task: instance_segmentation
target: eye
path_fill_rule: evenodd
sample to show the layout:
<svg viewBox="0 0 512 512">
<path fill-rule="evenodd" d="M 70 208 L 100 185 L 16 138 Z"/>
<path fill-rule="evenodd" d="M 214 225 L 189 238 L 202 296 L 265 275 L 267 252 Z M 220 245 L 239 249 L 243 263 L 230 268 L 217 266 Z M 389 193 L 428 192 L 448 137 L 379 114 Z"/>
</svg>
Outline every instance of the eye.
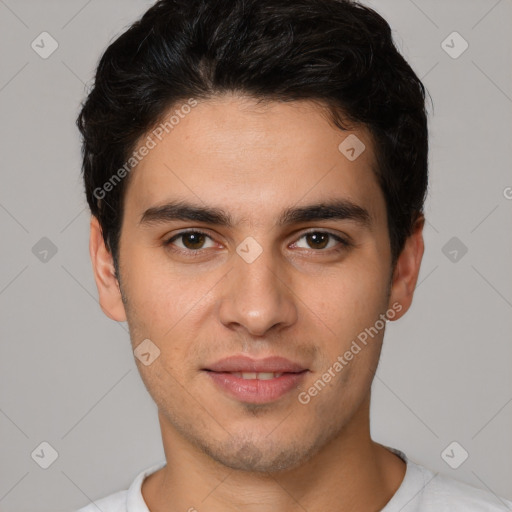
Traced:
<svg viewBox="0 0 512 512">
<path fill-rule="evenodd" d="M 323 231 L 312 231 L 302 235 L 298 240 L 304 239 L 309 246 L 310 247 L 302 247 L 308 249 L 312 249 L 320 251 L 324 251 L 326 248 L 330 249 L 337 246 L 336 242 L 343 247 L 334 250 L 341 250 L 342 248 L 349 247 L 350 243 L 346 240 L 340 237 L 329 232 Z M 329 247 L 329 241 L 333 243 Z M 293 245 L 297 246 L 298 242 Z"/>
<path fill-rule="evenodd" d="M 183 253 L 189 256 L 199 255 L 201 250 L 214 247 L 213 239 L 207 234 L 201 231 L 192 230 L 190 231 L 183 231 L 173 236 L 164 242 L 164 245 L 169 247 L 174 251 Z M 311 231 L 302 235 L 298 240 L 305 239 L 307 246 L 300 246 L 298 241 L 292 245 L 300 248 L 311 249 L 315 252 L 327 252 L 334 247 L 334 251 L 340 251 L 351 246 L 351 243 L 341 237 L 325 231 Z M 209 247 L 204 245 L 209 239 L 211 243 Z M 181 240 L 180 244 L 175 242 Z M 342 246 L 336 248 L 336 245 Z"/>
<path fill-rule="evenodd" d="M 197 231 L 185 231 L 179 233 L 175 235 L 165 242 L 165 246 L 176 245 L 178 249 L 184 252 L 196 252 L 201 249 L 207 248 L 209 247 L 203 247 L 206 239 L 212 240 L 210 236 L 203 232 Z M 175 241 L 180 239 L 182 240 L 181 245 L 175 243 Z"/>
</svg>

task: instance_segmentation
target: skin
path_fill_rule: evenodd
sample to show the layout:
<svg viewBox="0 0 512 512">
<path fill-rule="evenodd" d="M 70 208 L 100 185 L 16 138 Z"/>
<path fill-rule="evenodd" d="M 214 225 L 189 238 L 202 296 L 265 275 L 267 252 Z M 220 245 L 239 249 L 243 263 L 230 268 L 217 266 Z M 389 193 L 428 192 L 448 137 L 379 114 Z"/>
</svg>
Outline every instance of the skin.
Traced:
<svg viewBox="0 0 512 512">
<path fill-rule="evenodd" d="M 218 389 L 201 369 L 226 356 L 245 353 L 257 359 L 278 354 L 309 368 L 300 389 L 308 389 L 350 346 L 353 340 L 395 304 L 402 306 L 394 321 L 410 308 L 423 254 L 423 216 L 419 219 L 392 272 L 385 200 L 372 169 L 375 161 L 372 140 L 364 126 L 345 132 L 332 125 L 320 105 L 307 101 L 258 105 L 248 97 L 226 95 L 199 102 L 132 171 L 126 193 L 120 244 L 120 273 L 117 281 L 111 255 L 104 245 L 97 219 L 91 219 L 90 251 L 101 307 L 112 320 L 129 322 L 132 349 L 148 337 L 160 350 L 160 355 L 149 367 L 136 360 L 144 384 L 157 405 L 167 466 L 144 480 L 142 494 L 151 512 L 198 511 L 294 511 L 299 510 L 380 511 L 400 486 L 406 470 L 403 461 L 370 438 L 369 419 L 371 384 L 380 357 L 384 328 L 307 404 L 300 404 L 296 389 L 271 404 L 257 405 L 237 401 Z M 371 212 L 371 229 L 347 219 L 333 219 L 276 227 L 274 222 L 283 209 L 336 198 L 347 198 Z M 152 225 L 139 224 L 145 210 L 175 198 L 225 209 L 236 219 L 232 228 L 182 220 Z M 182 237 L 174 241 L 176 250 L 203 251 L 195 258 L 179 254 L 163 244 L 172 236 L 191 227 L 208 234 L 201 245 Z M 355 134 L 367 148 L 355 161 L 349 161 L 337 148 L 349 134 Z M 253 237 L 264 250 L 250 265 L 235 250 L 246 237 Z M 317 246 L 304 234 L 314 230 L 350 238 L 352 245 L 345 248 L 332 238 Z"/>
</svg>

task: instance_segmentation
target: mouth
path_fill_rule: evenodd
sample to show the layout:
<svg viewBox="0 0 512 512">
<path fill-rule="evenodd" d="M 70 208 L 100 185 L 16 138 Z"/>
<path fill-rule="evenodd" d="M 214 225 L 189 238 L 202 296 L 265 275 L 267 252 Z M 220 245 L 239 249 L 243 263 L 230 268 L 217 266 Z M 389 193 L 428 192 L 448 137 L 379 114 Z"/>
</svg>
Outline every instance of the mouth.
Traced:
<svg viewBox="0 0 512 512">
<path fill-rule="evenodd" d="M 260 404 L 274 402 L 288 394 L 300 384 L 309 370 L 303 366 L 281 357 L 273 357 L 257 360 L 244 356 L 233 356 L 221 360 L 203 369 L 205 373 L 219 391 L 238 402 Z"/>
<path fill-rule="evenodd" d="M 231 372 L 231 375 L 246 380 L 251 380 L 255 379 L 258 380 L 270 380 L 282 376 L 285 372 L 258 372 L 260 373 L 252 372 Z"/>
</svg>

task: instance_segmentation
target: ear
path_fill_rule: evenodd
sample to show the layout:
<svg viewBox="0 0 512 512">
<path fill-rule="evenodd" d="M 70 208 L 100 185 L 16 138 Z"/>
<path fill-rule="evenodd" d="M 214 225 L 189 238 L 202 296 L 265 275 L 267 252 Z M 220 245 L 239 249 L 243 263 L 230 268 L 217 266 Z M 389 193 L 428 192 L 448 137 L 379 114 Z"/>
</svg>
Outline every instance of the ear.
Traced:
<svg viewBox="0 0 512 512">
<path fill-rule="evenodd" d="M 403 249 L 398 259 L 394 270 L 388 307 L 398 302 L 402 307 L 398 313 L 391 320 L 396 320 L 401 317 L 407 312 L 411 305 L 419 273 L 421 263 L 424 252 L 423 230 L 425 219 L 422 213 L 416 221 L 412 233 L 407 239 Z"/>
<path fill-rule="evenodd" d="M 112 255 L 105 245 L 102 234 L 102 230 L 96 217 L 92 215 L 90 226 L 90 239 L 89 248 L 95 281 L 97 286 L 99 297 L 99 303 L 104 313 L 110 318 L 118 322 L 126 321 L 126 315 L 119 285 L 115 272 Z"/>
</svg>

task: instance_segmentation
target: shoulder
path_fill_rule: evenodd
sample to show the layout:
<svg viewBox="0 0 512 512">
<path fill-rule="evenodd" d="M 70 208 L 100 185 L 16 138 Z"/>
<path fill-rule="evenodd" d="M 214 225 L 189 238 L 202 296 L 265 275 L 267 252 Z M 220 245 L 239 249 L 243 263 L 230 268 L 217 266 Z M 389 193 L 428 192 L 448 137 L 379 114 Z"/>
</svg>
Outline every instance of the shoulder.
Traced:
<svg viewBox="0 0 512 512">
<path fill-rule="evenodd" d="M 128 512 L 149 512 L 141 491 L 143 481 L 148 476 L 165 466 L 166 462 L 165 459 L 144 470 L 137 475 L 127 490 L 121 490 L 103 498 L 99 499 L 76 511 L 77 512 Z"/>
<path fill-rule="evenodd" d="M 97 500 L 76 511 L 77 512 L 98 512 L 99 509 L 103 512 L 126 512 L 127 508 L 127 496 L 128 492 L 127 490 L 123 490 Z"/>
<path fill-rule="evenodd" d="M 471 512 L 512 512 L 512 501 L 488 491 L 459 481 L 455 479 L 439 474 L 433 474 L 433 478 L 425 488 L 425 499 L 433 510 L 443 510 Z"/>
<path fill-rule="evenodd" d="M 451 477 L 443 475 L 409 459 L 404 452 L 391 447 L 386 447 L 400 457 L 407 464 L 405 476 L 402 483 L 390 501 L 381 512 L 512 512 L 512 501 L 491 492 L 463 482 Z"/>
</svg>

